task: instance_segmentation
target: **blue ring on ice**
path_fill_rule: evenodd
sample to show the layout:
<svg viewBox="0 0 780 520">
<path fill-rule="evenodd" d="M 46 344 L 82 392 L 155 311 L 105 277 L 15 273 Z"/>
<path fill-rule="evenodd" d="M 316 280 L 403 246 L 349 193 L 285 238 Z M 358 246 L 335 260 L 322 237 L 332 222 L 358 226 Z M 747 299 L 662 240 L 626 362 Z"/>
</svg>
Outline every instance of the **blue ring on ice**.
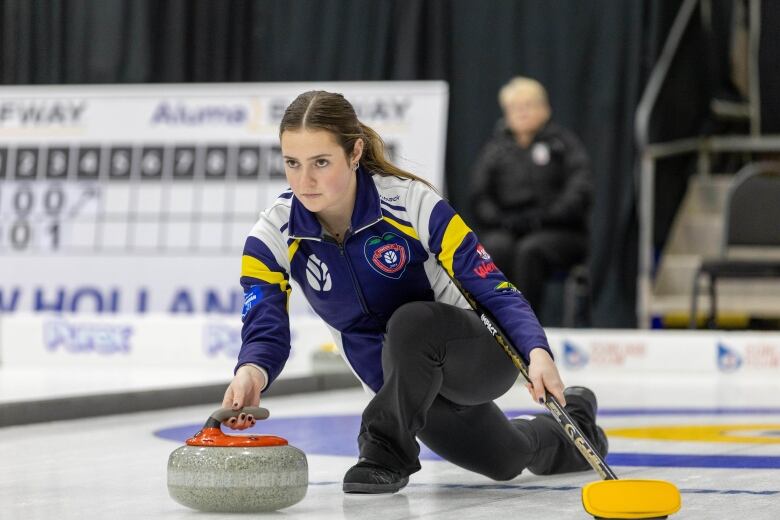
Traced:
<svg viewBox="0 0 780 520">
<path fill-rule="evenodd" d="M 282 436 L 292 445 L 311 455 L 328 455 L 358 457 L 357 438 L 361 419 L 359 415 L 324 415 L 294 417 L 270 418 L 240 433 L 264 433 Z M 639 452 L 620 452 L 608 454 L 607 461 L 612 466 L 623 466 L 693 468 L 780 469 L 780 456 L 703 454 L 667 454 Z M 599 416 L 678 415 L 780 415 L 780 408 L 730 409 L 725 408 L 705 409 L 599 409 Z M 154 436 L 182 443 L 198 431 L 203 423 L 196 423 L 161 429 L 154 432 Z M 420 458 L 424 460 L 442 460 L 422 443 L 420 449 Z M 538 409 L 506 411 L 508 416 L 531 415 L 538 413 Z"/>
</svg>

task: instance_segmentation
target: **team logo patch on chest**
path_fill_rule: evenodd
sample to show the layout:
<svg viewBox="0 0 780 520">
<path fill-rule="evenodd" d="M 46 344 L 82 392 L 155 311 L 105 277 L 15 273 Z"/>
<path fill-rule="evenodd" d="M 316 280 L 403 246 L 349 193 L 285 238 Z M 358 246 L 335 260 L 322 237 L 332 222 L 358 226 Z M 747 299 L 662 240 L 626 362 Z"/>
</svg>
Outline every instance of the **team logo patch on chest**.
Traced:
<svg viewBox="0 0 780 520">
<path fill-rule="evenodd" d="M 331 290 L 332 286 L 331 276 L 327 265 L 316 256 L 313 254 L 309 256 L 306 271 L 306 277 L 309 284 L 313 289 L 319 292 L 326 292 Z"/>
<path fill-rule="evenodd" d="M 380 236 L 372 236 L 365 242 L 364 249 L 365 256 L 369 264 L 375 271 L 384 276 L 395 279 L 399 279 L 403 274 L 409 259 L 409 246 L 406 240 L 402 237 L 391 232 L 387 232 Z"/>
</svg>

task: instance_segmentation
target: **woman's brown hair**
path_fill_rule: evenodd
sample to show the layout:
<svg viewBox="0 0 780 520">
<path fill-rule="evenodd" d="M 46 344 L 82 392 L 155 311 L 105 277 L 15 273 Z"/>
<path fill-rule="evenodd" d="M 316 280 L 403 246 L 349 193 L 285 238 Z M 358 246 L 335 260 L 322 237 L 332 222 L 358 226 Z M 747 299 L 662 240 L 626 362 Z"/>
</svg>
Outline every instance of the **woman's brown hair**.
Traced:
<svg viewBox="0 0 780 520">
<path fill-rule="evenodd" d="M 420 181 L 433 188 L 428 181 L 402 169 L 390 162 L 386 157 L 384 142 L 377 132 L 359 121 L 352 105 L 341 94 L 315 90 L 302 93 L 287 107 L 281 121 L 279 133 L 280 138 L 285 131 L 293 131 L 303 129 L 328 131 L 333 134 L 349 159 L 352 153 L 357 139 L 363 139 L 364 147 L 360 162 L 369 172 L 386 176 L 395 176 Z"/>
</svg>

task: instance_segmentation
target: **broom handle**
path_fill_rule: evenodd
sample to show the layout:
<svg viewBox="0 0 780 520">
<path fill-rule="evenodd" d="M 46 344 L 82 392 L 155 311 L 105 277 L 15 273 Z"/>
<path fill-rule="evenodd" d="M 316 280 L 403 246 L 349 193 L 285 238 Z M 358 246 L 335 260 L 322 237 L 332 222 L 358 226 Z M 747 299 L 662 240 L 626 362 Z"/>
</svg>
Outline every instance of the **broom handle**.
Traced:
<svg viewBox="0 0 780 520">
<path fill-rule="evenodd" d="M 567 437 L 581 453 L 586 460 L 603 480 L 618 480 L 617 476 L 593 447 L 591 443 L 560 404 L 557 399 L 545 390 L 545 400 L 544 404 L 563 429 Z M 520 372 L 524 379 L 530 383 L 530 379 L 527 366 L 501 330 L 496 321 L 489 312 L 476 301 L 471 294 L 467 292 L 457 279 L 451 276 L 452 281 L 471 306 L 479 315 L 480 319 L 496 341 L 511 359 Z"/>
</svg>

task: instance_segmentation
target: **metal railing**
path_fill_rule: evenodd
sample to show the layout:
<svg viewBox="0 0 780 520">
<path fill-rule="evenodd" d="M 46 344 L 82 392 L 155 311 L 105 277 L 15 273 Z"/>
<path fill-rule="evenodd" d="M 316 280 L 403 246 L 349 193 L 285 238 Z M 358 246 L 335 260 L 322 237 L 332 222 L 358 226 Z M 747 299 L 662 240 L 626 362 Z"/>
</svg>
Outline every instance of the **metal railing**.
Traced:
<svg viewBox="0 0 780 520">
<path fill-rule="evenodd" d="M 749 71 L 750 93 L 749 107 L 751 135 L 719 136 L 706 137 L 698 136 L 669 142 L 649 143 L 649 131 L 650 119 L 676 53 L 698 5 L 709 5 L 709 0 L 685 0 L 681 6 L 671 28 L 658 61 L 652 71 L 636 112 L 635 123 L 635 133 L 640 158 L 637 181 L 639 213 L 639 248 L 636 307 L 638 327 L 649 328 L 651 317 L 652 290 L 654 263 L 653 245 L 656 160 L 691 153 L 697 153 L 697 175 L 706 176 L 711 173 L 711 154 L 716 153 L 757 152 L 780 152 L 780 136 L 760 136 L 760 114 L 758 70 L 758 39 L 760 24 L 760 0 L 750 0 L 750 42 Z"/>
</svg>

